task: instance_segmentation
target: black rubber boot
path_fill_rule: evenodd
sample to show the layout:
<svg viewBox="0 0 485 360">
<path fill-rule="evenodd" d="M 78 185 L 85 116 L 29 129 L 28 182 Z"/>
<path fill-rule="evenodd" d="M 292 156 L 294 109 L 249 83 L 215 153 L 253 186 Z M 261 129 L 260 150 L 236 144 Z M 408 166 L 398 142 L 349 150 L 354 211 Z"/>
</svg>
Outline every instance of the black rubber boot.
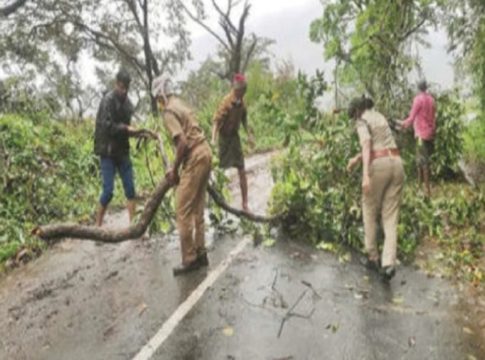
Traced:
<svg viewBox="0 0 485 360">
<path fill-rule="evenodd" d="M 382 273 L 381 271 L 382 276 L 385 281 L 389 281 L 395 276 L 396 272 L 396 270 L 394 266 L 387 266 L 383 268 L 382 269 Z"/>
<path fill-rule="evenodd" d="M 186 265 L 183 264 L 173 268 L 173 276 L 177 276 L 192 272 L 197 270 L 201 267 L 200 263 L 197 259 Z"/>
<path fill-rule="evenodd" d="M 208 257 L 206 252 L 201 252 L 203 253 L 198 254 L 197 259 L 198 262 L 201 267 L 205 267 L 209 266 L 209 262 Z"/>
<path fill-rule="evenodd" d="M 379 261 L 377 260 L 372 260 L 370 259 L 366 256 L 362 256 L 360 259 L 360 263 L 368 269 L 374 271 L 379 271 L 380 267 Z"/>
</svg>

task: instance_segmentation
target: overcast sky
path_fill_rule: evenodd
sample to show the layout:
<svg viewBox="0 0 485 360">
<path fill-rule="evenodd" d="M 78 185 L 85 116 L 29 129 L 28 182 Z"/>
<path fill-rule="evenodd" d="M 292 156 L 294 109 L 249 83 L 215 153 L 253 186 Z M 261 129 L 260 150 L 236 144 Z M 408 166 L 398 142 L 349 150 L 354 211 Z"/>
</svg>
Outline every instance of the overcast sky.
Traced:
<svg viewBox="0 0 485 360">
<path fill-rule="evenodd" d="M 309 37 L 309 28 L 312 21 L 323 14 L 323 6 L 319 0 L 280 0 L 276 1 L 260 0 L 254 0 L 248 23 L 248 31 L 276 40 L 276 44 L 271 49 L 277 59 L 291 59 L 297 68 L 312 74 L 317 69 L 324 69 L 329 80 L 332 68 L 330 64 L 325 64 L 323 56 L 323 45 L 310 42 Z M 431 33 L 428 40 L 432 45 L 432 49 L 419 49 L 423 62 L 423 70 L 428 81 L 438 84 L 442 89 L 452 87 L 454 78 L 453 69 L 451 65 L 452 58 L 446 54 L 446 33 Z M 187 64 L 187 69 L 196 69 L 209 55 L 215 53 L 217 42 L 199 26 L 191 24 L 190 28 L 193 36 L 191 49 L 194 60 Z M 216 26 L 216 19 L 212 19 L 212 23 Z"/>
<path fill-rule="evenodd" d="M 309 41 L 309 30 L 311 22 L 323 14 L 323 6 L 320 0 L 252 0 L 252 6 L 247 26 L 247 32 L 253 32 L 261 36 L 267 37 L 276 41 L 271 50 L 276 60 L 291 60 L 297 69 L 312 74 L 317 68 L 325 71 L 327 81 L 331 82 L 332 65 L 324 62 L 322 44 L 315 44 Z M 424 74 L 428 81 L 442 89 L 452 88 L 454 81 L 454 73 L 451 65 L 452 59 L 445 51 L 447 40 L 445 32 L 431 33 L 428 39 L 432 46 L 430 49 L 419 49 L 423 62 Z M 217 45 L 216 40 L 197 24 L 190 22 L 190 29 L 192 36 L 191 52 L 194 59 L 186 65 L 185 71 L 180 72 L 177 77 L 178 80 L 184 80 L 189 70 L 197 69 L 208 56 L 215 53 Z M 94 85 L 98 83 L 95 77 L 93 60 L 87 56 L 82 56 L 81 67 L 83 71 L 83 81 Z M 217 30 L 217 17 L 213 16 L 210 24 Z M 204 0 L 208 4 L 208 8 L 213 13 L 209 0 Z M 157 43 L 164 44 L 166 39 L 158 39 Z M 0 78 L 3 73 L 0 68 Z M 221 5 L 226 2 L 220 0 Z"/>
</svg>

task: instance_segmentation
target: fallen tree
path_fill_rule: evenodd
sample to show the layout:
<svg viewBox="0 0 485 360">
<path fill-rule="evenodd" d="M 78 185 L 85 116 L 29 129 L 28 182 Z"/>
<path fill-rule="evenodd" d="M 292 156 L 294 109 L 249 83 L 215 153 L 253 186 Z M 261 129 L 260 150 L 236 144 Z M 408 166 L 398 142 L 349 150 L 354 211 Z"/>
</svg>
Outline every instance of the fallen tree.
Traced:
<svg viewBox="0 0 485 360">
<path fill-rule="evenodd" d="M 52 240 L 64 238 L 73 238 L 83 240 L 89 240 L 110 243 L 116 243 L 139 238 L 144 234 L 154 217 L 163 199 L 172 186 L 164 179 L 158 183 L 146 202 L 141 216 L 137 223 L 131 225 L 125 228 L 117 230 L 110 230 L 95 226 L 86 226 L 74 223 L 62 223 L 36 227 L 32 232 L 32 234 L 44 240 Z M 253 222 L 275 224 L 281 218 L 277 216 L 273 217 L 266 217 L 249 213 L 232 207 L 226 203 L 223 197 L 213 186 L 208 185 L 208 193 L 217 205 L 227 212 L 232 214 L 240 218 L 244 218 Z M 168 168 L 168 161 L 164 149 L 161 137 L 147 130 L 141 130 L 141 140 L 137 143 L 137 150 L 141 145 L 142 140 L 146 145 L 146 140 L 150 138 L 157 141 L 159 152 L 165 167 Z M 147 156 L 147 165 L 150 169 L 148 158 Z M 153 182 L 153 178 L 150 170 L 150 175 Z"/>
<path fill-rule="evenodd" d="M 116 243 L 139 238 L 144 234 L 155 215 L 164 197 L 171 187 L 164 178 L 157 186 L 150 196 L 146 203 L 142 214 L 138 222 L 128 227 L 118 230 L 110 230 L 94 226 L 84 226 L 79 224 L 71 223 L 56 224 L 38 227 L 33 230 L 33 234 L 44 240 L 51 240 L 63 238 L 71 238 L 96 241 L 110 243 Z M 211 197 L 217 205 L 226 211 L 238 217 L 247 219 L 254 222 L 275 224 L 279 219 L 279 217 L 266 217 L 245 212 L 234 208 L 228 205 L 223 198 L 212 186 L 208 186 L 208 191 Z"/>
<path fill-rule="evenodd" d="M 33 234 L 44 240 L 50 240 L 64 238 L 73 238 L 87 240 L 93 240 L 110 243 L 116 243 L 138 238 L 142 236 L 148 227 L 160 205 L 164 197 L 171 187 L 164 178 L 157 186 L 148 199 L 145 205 L 142 215 L 137 223 L 125 228 L 118 230 L 110 230 L 94 226 L 85 226 L 78 224 L 70 223 L 56 224 L 38 227 L 33 230 Z"/>
</svg>

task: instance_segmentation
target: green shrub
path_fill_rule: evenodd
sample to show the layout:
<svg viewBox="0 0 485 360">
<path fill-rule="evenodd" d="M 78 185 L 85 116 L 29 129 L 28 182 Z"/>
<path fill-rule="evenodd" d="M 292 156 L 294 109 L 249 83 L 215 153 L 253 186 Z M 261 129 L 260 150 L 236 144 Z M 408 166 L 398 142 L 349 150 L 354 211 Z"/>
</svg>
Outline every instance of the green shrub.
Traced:
<svg viewBox="0 0 485 360">
<path fill-rule="evenodd" d="M 285 228 L 292 237 L 306 240 L 316 245 L 331 242 L 336 242 L 361 249 L 364 237 L 360 201 L 360 171 L 349 175 L 346 171 L 346 165 L 349 158 L 359 151 L 356 135 L 351 122 L 343 115 L 337 118 L 323 116 L 311 128 L 312 134 L 301 131 L 289 148 L 273 166 L 273 174 L 275 185 L 272 195 L 272 212 L 285 214 Z M 483 195 L 468 189 L 461 185 L 461 191 L 454 190 L 452 197 L 444 193 L 430 201 L 426 201 L 414 179 L 414 174 L 408 170 L 399 226 L 399 252 L 404 259 L 412 256 L 421 239 L 425 236 L 444 237 L 448 228 L 461 228 L 477 226 L 473 222 L 485 209 Z M 438 180 L 448 178 L 450 172 L 454 172 L 462 153 L 461 126 L 461 108 L 453 98 L 446 95 L 438 99 L 440 105 L 438 134 L 434 159 L 435 173 Z M 414 169 L 414 142 L 403 142 L 401 135 L 395 135 L 401 138 L 401 145 L 407 169 Z M 410 135 L 403 135 L 405 139 Z"/>
<path fill-rule="evenodd" d="M 485 163 L 485 114 L 481 118 L 477 118 L 471 121 L 466 127 L 464 134 L 464 142 L 465 154 L 466 160 L 476 163 Z"/>
</svg>

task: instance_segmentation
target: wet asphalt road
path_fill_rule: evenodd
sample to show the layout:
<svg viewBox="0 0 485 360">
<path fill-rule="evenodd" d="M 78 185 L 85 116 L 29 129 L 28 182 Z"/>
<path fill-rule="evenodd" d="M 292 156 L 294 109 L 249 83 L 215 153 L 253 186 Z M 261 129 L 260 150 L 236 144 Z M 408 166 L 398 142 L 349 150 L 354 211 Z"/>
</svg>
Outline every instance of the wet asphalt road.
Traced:
<svg viewBox="0 0 485 360">
<path fill-rule="evenodd" d="M 196 304 L 154 355 L 154 359 L 258 360 L 321 359 L 485 359 L 485 351 L 472 330 L 467 327 L 470 314 L 461 306 L 457 290 L 445 280 L 427 278 L 425 274 L 411 268 L 400 268 L 397 277 L 388 286 L 358 265 L 354 255 L 350 263 L 341 264 L 335 256 L 316 251 L 302 244 L 281 240 L 272 248 L 247 246 L 243 251 Z M 207 275 L 207 270 L 174 279 L 170 269 L 178 263 L 180 257 L 176 236 L 165 239 L 153 237 L 148 242 L 132 241 L 117 245 L 98 246 L 93 243 L 70 240 L 60 243 L 39 259 L 13 272 L 0 282 L 0 359 L 132 359 Z M 267 156 L 253 158 L 248 167 L 253 170 L 250 177 L 251 203 L 253 209 L 264 210 L 270 187 L 270 177 L 266 168 Z M 208 233 L 211 272 L 241 240 L 241 233 L 231 237 L 221 237 Z M 111 217 L 112 226 L 118 226 L 127 220 L 120 216 Z"/>
<path fill-rule="evenodd" d="M 293 243 L 280 241 L 274 249 L 247 249 L 193 310 L 156 354 L 155 359 L 222 359 L 309 359 L 347 359 L 351 360 L 424 359 L 449 360 L 485 358 L 473 336 L 465 332 L 463 322 L 465 313 L 460 311 L 459 300 L 454 289 L 447 282 L 437 279 L 430 279 L 425 275 L 411 269 L 402 269 L 390 285 L 383 284 L 379 277 L 369 273 L 355 262 L 343 265 L 332 255 L 314 252 L 311 248 Z M 289 311 L 292 315 L 282 324 Z"/>
</svg>

